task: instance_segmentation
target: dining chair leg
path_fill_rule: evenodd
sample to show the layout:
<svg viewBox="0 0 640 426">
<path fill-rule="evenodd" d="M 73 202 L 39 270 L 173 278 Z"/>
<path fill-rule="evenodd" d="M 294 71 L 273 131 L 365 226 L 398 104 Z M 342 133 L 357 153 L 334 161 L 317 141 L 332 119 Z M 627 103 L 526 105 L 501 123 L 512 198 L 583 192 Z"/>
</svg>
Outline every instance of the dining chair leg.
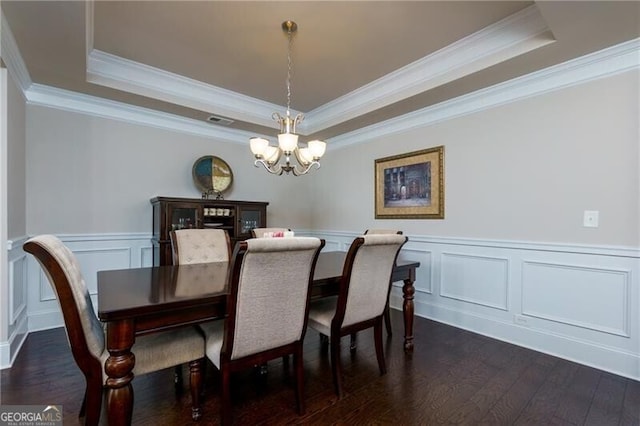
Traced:
<svg viewBox="0 0 640 426">
<path fill-rule="evenodd" d="M 102 377 L 98 378 L 91 378 L 87 377 L 86 397 L 85 400 L 86 403 L 85 408 L 85 426 L 97 426 L 99 423 L 101 412 L 103 396 L 103 390 Z"/>
<path fill-rule="evenodd" d="M 80 410 L 78 417 L 81 418 L 85 416 L 86 412 L 86 403 L 88 391 L 88 384 L 85 388 L 85 392 Z"/>
<path fill-rule="evenodd" d="M 296 401 L 298 414 L 301 415 L 305 413 L 304 390 L 304 376 L 303 353 L 303 348 L 301 343 L 294 354 L 293 359 L 295 374 Z"/>
<path fill-rule="evenodd" d="M 384 317 L 387 334 L 388 336 L 392 336 L 392 330 L 390 314 L 390 308 L 388 302 L 387 303 L 384 313 Z"/>
<path fill-rule="evenodd" d="M 190 376 L 190 389 L 192 401 L 192 420 L 198 420 L 202 418 L 202 410 L 200 398 L 202 387 L 202 376 L 204 361 L 204 359 L 200 359 L 189 362 Z"/>
<path fill-rule="evenodd" d="M 330 347 L 332 372 L 335 392 L 339 399 L 343 398 L 342 381 L 342 373 L 340 351 L 340 336 L 333 335 L 329 338 L 331 339 Z"/>
<path fill-rule="evenodd" d="M 329 339 L 327 335 L 321 334 L 319 335 L 320 339 L 320 345 L 321 353 L 326 354 L 327 351 L 329 346 Z"/>
<path fill-rule="evenodd" d="M 382 316 L 375 322 L 374 329 L 374 338 L 376 353 L 380 374 L 380 375 L 384 375 L 386 372 L 386 368 L 383 349 L 382 334 L 382 322 L 383 320 Z"/>
<path fill-rule="evenodd" d="M 357 333 L 352 333 L 350 336 L 350 349 L 351 353 L 354 353 L 356 351 L 357 347 Z"/>
<path fill-rule="evenodd" d="M 182 365 L 176 365 L 174 368 L 174 385 L 176 393 L 176 394 L 180 394 L 182 392 L 183 386 L 183 380 Z"/>
<path fill-rule="evenodd" d="M 224 368 L 227 366 L 221 366 L 221 425 L 230 425 L 232 418 L 230 389 L 230 373 L 228 368 Z"/>
</svg>

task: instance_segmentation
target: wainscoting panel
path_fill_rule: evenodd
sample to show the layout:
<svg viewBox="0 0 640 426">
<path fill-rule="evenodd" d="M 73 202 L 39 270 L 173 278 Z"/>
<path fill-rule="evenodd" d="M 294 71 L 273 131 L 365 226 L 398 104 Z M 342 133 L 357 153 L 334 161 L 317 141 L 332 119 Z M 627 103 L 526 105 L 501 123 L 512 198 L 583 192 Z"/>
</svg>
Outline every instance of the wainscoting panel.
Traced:
<svg viewBox="0 0 640 426">
<path fill-rule="evenodd" d="M 27 306 L 27 288 L 28 284 L 27 279 L 27 259 L 26 255 L 21 255 L 9 262 L 9 324 L 12 325 L 16 323 L 22 314 L 26 312 Z"/>
<path fill-rule="evenodd" d="M 523 242 L 430 237 L 408 234 L 409 240 L 399 257 L 422 262 L 416 277 L 414 302 L 417 315 L 628 377 L 640 380 L 640 248 L 584 246 Z M 358 233 L 308 231 L 308 235 L 317 236 L 346 248 Z M 403 301 L 401 283 L 394 283 L 389 304 L 396 309 L 402 309 Z"/>
<path fill-rule="evenodd" d="M 556 264 L 525 261 L 523 265 L 522 315 L 530 316 L 629 338 L 630 270 L 604 269 L 576 265 Z"/>
<path fill-rule="evenodd" d="M 0 369 L 9 367 L 17 355 L 28 334 L 28 299 L 29 295 L 28 258 L 26 254 L 22 249 L 22 244 L 26 241 L 26 237 L 8 241 L 7 247 L 8 275 L 7 280 L 8 300 L 3 302 L 3 306 L 6 311 L 7 325 L 7 340 L 0 342 Z"/>
<path fill-rule="evenodd" d="M 454 238 L 440 238 L 408 234 L 409 240 L 399 257 L 421 262 L 415 284 L 415 315 L 420 316 L 625 376 L 640 380 L 640 248 L 617 248 Z M 151 266 L 151 234 L 61 235 L 62 239 L 78 256 L 90 290 L 95 292 L 97 270 Z M 28 315 L 28 331 L 62 326 L 62 320 L 57 303 L 50 292 L 45 298 L 45 288 L 50 291 L 39 266 L 31 256 L 26 256 L 27 312 L 16 316 L 16 330 L 9 342 L 0 342 L 0 359 L 6 360 L 5 348 L 21 344 L 20 326 Z M 317 236 L 326 240 L 324 251 L 345 251 L 360 232 L 296 230 L 297 235 Z M 22 248 L 13 248 L 13 299 L 10 306 L 19 311 L 21 306 L 19 284 L 22 269 L 18 254 Z M 402 283 L 394 283 L 389 304 L 396 309 L 403 309 Z M 416 348 L 416 356 L 429 348 Z"/>
<path fill-rule="evenodd" d="M 460 253 L 442 252 L 441 257 L 440 296 L 497 309 L 508 310 L 508 287 L 509 265 L 508 259 L 464 254 Z"/>
</svg>

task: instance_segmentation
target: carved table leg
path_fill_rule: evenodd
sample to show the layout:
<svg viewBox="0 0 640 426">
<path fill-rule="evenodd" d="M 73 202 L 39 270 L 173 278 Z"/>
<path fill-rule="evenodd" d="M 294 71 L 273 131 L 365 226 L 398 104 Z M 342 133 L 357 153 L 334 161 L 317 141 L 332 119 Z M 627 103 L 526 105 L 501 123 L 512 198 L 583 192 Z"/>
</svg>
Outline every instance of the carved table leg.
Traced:
<svg viewBox="0 0 640 426">
<path fill-rule="evenodd" d="M 202 419 L 202 410 L 200 397 L 202 390 L 202 384 L 203 368 L 205 361 L 203 358 L 189 362 L 190 374 L 190 386 L 192 402 L 192 419 L 196 421 Z"/>
<path fill-rule="evenodd" d="M 134 327 L 132 321 L 124 321 L 110 322 L 107 326 L 107 347 L 110 355 L 105 364 L 105 371 L 108 377 L 106 382 L 108 423 L 112 426 L 130 425 L 132 420 L 133 398 L 133 391 L 131 383 L 133 376 L 132 372 L 135 362 L 135 357 L 131 351 L 135 338 Z"/>
<path fill-rule="evenodd" d="M 415 280 L 415 273 L 412 273 L 410 278 L 403 280 L 404 284 L 402 289 L 404 301 L 403 302 L 404 326 L 405 330 L 404 347 L 405 352 L 412 352 L 414 347 L 413 342 L 414 337 L 413 332 L 414 304 L 413 300 L 415 291 L 413 284 Z"/>
</svg>

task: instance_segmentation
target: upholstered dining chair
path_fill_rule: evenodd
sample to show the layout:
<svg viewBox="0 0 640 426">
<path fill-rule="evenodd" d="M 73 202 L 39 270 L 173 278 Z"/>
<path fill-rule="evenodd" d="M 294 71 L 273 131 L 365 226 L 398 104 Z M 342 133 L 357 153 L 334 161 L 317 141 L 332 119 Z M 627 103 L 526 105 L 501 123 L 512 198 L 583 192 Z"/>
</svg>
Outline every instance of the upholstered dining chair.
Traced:
<svg viewBox="0 0 640 426">
<path fill-rule="evenodd" d="M 24 250 L 34 256 L 41 266 L 57 297 L 62 311 L 66 333 L 76 363 L 85 377 L 86 388 L 79 416 L 85 418 L 85 425 L 98 425 L 100 417 L 104 387 L 107 377 L 103 367 L 109 355 L 106 346 L 106 338 L 102 324 L 97 318 L 77 259 L 71 250 L 54 235 L 41 235 L 30 239 L 23 246 Z M 133 373 L 139 375 L 187 363 L 190 367 L 192 410 L 192 419 L 199 419 L 202 415 L 200 403 L 201 379 L 201 368 L 204 363 L 205 345 L 203 336 L 192 326 L 168 331 L 164 331 L 137 337 L 133 349 L 136 360 Z"/>
<path fill-rule="evenodd" d="M 224 229 L 196 229 L 183 229 L 170 231 L 170 237 L 172 249 L 173 265 L 180 265 L 220 262 L 229 262 L 231 255 L 231 245 L 229 235 Z M 174 372 L 175 382 L 177 387 L 181 387 L 183 382 L 182 370 L 181 366 L 176 366 Z"/>
<path fill-rule="evenodd" d="M 303 341 L 305 334 L 311 286 L 318 255 L 324 244 L 324 240 L 308 237 L 287 238 L 257 238 L 237 243 L 230 264 L 229 294 L 224 322 L 212 322 L 201 325 L 206 337 L 206 356 L 220 370 L 221 386 L 221 416 L 223 424 L 230 424 L 232 417 L 230 391 L 230 373 L 265 363 L 270 360 L 293 354 L 293 358 L 297 409 L 300 414 L 304 413 Z"/>
<path fill-rule="evenodd" d="M 183 229 L 169 232 L 171 241 L 174 265 L 184 264 L 207 263 L 225 261 L 229 261 L 231 254 L 231 245 L 228 233 L 222 229 Z"/>
<path fill-rule="evenodd" d="M 389 229 L 368 229 L 364 231 L 364 235 L 378 234 L 392 234 L 403 235 L 403 231 L 399 230 Z M 391 336 L 392 334 L 392 329 L 390 315 L 390 308 L 387 300 L 387 305 L 385 308 L 385 316 L 384 314 L 385 327 L 388 335 Z M 355 344 L 355 336 L 352 339 L 352 348 Z"/>
<path fill-rule="evenodd" d="M 321 299 L 310 303 L 308 326 L 329 337 L 331 364 L 335 392 L 340 399 L 343 395 L 342 382 L 342 370 L 340 358 L 340 341 L 342 336 L 349 335 L 373 326 L 377 361 L 381 375 L 386 374 L 386 369 L 382 345 L 382 323 L 391 285 L 391 276 L 398 253 L 407 240 L 405 236 L 390 234 L 386 235 L 366 235 L 354 239 L 346 256 L 338 296 Z"/>
<path fill-rule="evenodd" d="M 253 228 L 251 231 L 253 239 L 254 238 L 263 238 L 267 232 L 287 232 L 291 230 L 288 228 L 283 228 L 273 227 L 271 228 Z"/>
</svg>

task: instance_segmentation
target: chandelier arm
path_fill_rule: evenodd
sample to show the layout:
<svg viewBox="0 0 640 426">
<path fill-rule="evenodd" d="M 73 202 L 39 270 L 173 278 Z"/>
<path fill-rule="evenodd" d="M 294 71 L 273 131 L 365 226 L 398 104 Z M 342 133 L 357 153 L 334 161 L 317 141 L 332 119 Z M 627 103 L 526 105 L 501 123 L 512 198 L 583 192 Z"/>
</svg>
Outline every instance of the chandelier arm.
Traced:
<svg viewBox="0 0 640 426">
<path fill-rule="evenodd" d="M 262 165 L 265 169 L 267 171 L 272 174 L 278 175 L 282 175 L 283 171 L 284 171 L 280 165 L 274 168 L 272 166 L 268 165 L 266 161 L 260 159 L 256 159 L 254 162 L 254 167 L 259 167 L 259 165 Z"/>
<path fill-rule="evenodd" d="M 299 169 L 297 165 L 292 169 L 292 172 L 294 176 L 299 176 L 307 174 L 311 169 L 315 166 L 316 169 L 320 168 L 320 163 L 317 161 L 312 161 L 309 165 L 300 170 Z"/>
</svg>

